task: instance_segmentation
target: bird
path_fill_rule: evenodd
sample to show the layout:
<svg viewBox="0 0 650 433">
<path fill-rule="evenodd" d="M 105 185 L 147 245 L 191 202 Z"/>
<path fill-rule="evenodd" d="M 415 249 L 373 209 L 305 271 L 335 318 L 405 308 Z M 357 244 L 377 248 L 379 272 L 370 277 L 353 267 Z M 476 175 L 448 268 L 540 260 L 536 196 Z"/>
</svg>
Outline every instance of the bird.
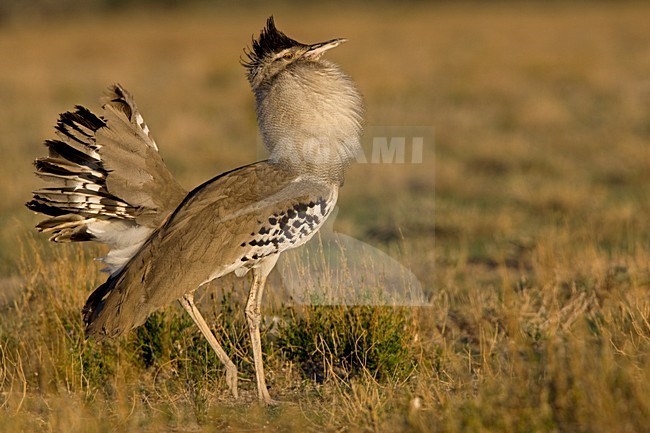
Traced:
<svg viewBox="0 0 650 433">
<path fill-rule="evenodd" d="M 204 284 L 234 272 L 239 278 L 252 272 L 252 281 L 245 308 L 253 355 L 258 399 L 265 404 L 275 403 L 267 390 L 260 338 L 261 304 L 266 280 L 282 252 L 300 246 L 313 237 L 335 207 L 345 170 L 359 153 L 366 106 L 355 82 L 337 65 L 322 56 L 347 40 L 342 37 L 312 44 L 298 42 L 277 29 L 272 15 L 240 60 L 255 99 L 258 128 L 269 158 L 224 172 L 187 192 L 175 179 L 163 161 L 157 145 L 130 92 L 118 83 L 109 87 L 101 99 L 102 109 L 100 116 L 81 105 L 60 115 L 55 128 L 57 138 L 44 141 L 49 154 L 34 161 L 36 174 L 48 183 L 34 192 L 26 207 L 47 217 L 36 225 L 37 230 L 49 234 L 52 242 L 94 241 L 106 244 L 110 250 L 102 259 L 109 278 L 90 294 L 82 310 L 86 337 L 99 341 L 118 337 L 143 324 L 150 314 L 178 300 L 196 324 L 224 366 L 227 385 L 234 398 L 238 397 L 238 370 L 216 338 L 194 302 L 194 292 Z"/>
</svg>

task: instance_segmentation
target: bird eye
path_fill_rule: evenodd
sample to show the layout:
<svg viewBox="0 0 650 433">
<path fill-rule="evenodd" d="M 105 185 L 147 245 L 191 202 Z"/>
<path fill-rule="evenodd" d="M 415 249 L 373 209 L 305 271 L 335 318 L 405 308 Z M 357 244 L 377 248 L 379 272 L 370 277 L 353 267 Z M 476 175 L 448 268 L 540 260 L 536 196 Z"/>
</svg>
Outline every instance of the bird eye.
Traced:
<svg viewBox="0 0 650 433">
<path fill-rule="evenodd" d="M 292 53 L 288 52 L 283 55 L 283 59 L 288 60 L 289 60 L 293 57 Z"/>
</svg>

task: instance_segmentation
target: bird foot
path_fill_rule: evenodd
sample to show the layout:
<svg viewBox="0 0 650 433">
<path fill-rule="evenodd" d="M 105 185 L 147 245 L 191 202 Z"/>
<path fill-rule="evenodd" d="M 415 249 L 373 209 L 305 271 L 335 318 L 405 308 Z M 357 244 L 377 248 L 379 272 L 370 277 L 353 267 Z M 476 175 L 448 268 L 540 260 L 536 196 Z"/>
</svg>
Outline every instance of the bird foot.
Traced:
<svg viewBox="0 0 650 433">
<path fill-rule="evenodd" d="M 266 406 L 277 406 L 285 404 L 285 402 L 277 400 L 271 398 L 267 390 L 265 389 L 264 388 L 262 392 L 258 392 L 258 398 L 260 403 Z"/>
<path fill-rule="evenodd" d="M 234 371 L 227 369 L 226 374 L 226 382 L 228 387 L 233 395 L 234 399 L 238 399 L 238 382 L 237 371 L 235 367 Z"/>
<path fill-rule="evenodd" d="M 267 397 L 268 398 L 262 398 L 260 399 L 260 403 L 264 404 L 266 406 L 272 407 L 276 407 L 284 404 L 284 402 Z"/>
</svg>

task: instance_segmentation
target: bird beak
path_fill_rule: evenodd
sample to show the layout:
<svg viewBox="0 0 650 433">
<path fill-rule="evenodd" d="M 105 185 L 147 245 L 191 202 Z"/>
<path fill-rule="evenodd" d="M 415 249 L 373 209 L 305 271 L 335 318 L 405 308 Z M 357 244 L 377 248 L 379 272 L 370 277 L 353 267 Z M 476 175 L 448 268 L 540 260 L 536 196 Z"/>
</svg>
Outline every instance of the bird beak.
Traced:
<svg viewBox="0 0 650 433">
<path fill-rule="evenodd" d="M 314 59 L 318 59 L 325 52 L 347 41 L 347 39 L 343 38 L 337 38 L 324 42 L 313 44 L 308 46 L 308 50 L 302 56 Z"/>
</svg>

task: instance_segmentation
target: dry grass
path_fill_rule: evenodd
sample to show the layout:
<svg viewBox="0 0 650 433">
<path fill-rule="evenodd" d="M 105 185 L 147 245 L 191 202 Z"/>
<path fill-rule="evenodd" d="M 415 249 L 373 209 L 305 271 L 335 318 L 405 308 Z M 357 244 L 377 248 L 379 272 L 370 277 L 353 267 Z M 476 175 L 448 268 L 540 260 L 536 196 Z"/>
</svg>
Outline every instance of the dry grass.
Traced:
<svg viewBox="0 0 650 433">
<path fill-rule="evenodd" d="M 370 243 L 409 265 L 423 285 L 432 305 L 416 309 L 282 308 L 279 302 L 270 302 L 265 313 L 279 317 L 280 327 L 267 329 L 265 348 L 272 394 L 292 403 L 268 410 L 255 405 L 249 353 L 238 303 L 245 282 L 229 280 L 207 291 L 204 306 L 216 328 L 230 335 L 225 344 L 239 358 L 244 401 L 228 400 L 220 368 L 178 308 L 171 307 L 124 340 L 99 346 L 82 339 L 79 309 L 88 293 L 102 278 L 91 258 L 96 250 L 50 245 L 28 232 L 37 219 L 21 208 L 38 182 L 30 173 L 30 161 L 44 151 L 39 142 L 51 135 L 55 115 L 77 103 L 91 104 L 106 85 L 117 80 L 133 91 L 171 169 L 188 188 L 215 174 L 258 158 L 253 102 L 237 61 L 242 48 L 270 12 L 211 9 L 123 13 L 0 26 L 0 131 L 2 155 L 0 162 L 0 281 L 3 297 L 0 314 L 0 431 L 130 431 L 135 430 L 250 431 L 264 428 L 285 431 L 531 432 L 643 432 L 650 423 L 650 195 L 650 119 L 650 8 L 644 5 L 381 6 L 375 9 L 301 9 L 301 15 L 280 6 L 272 11 L 286 32 L 308 42 L 343 35 L 352 42 L 331 54 L 357 80 L 368 105 L 369 126 L 434 126 L 435 148 L 427 141 L 423 164 L 366 164 L 354 166 L 345 182 L 335 228 Z M 393 374 L 377 374 L 370 362 L 354 363 L 386 341 L 396 341 L 382 352 L 396 355 Z M 310 365 L 289 349 L 302 340 L 317 363 Z M 355 340 L 347 353 L 336 345 Z"/>
</svg>

